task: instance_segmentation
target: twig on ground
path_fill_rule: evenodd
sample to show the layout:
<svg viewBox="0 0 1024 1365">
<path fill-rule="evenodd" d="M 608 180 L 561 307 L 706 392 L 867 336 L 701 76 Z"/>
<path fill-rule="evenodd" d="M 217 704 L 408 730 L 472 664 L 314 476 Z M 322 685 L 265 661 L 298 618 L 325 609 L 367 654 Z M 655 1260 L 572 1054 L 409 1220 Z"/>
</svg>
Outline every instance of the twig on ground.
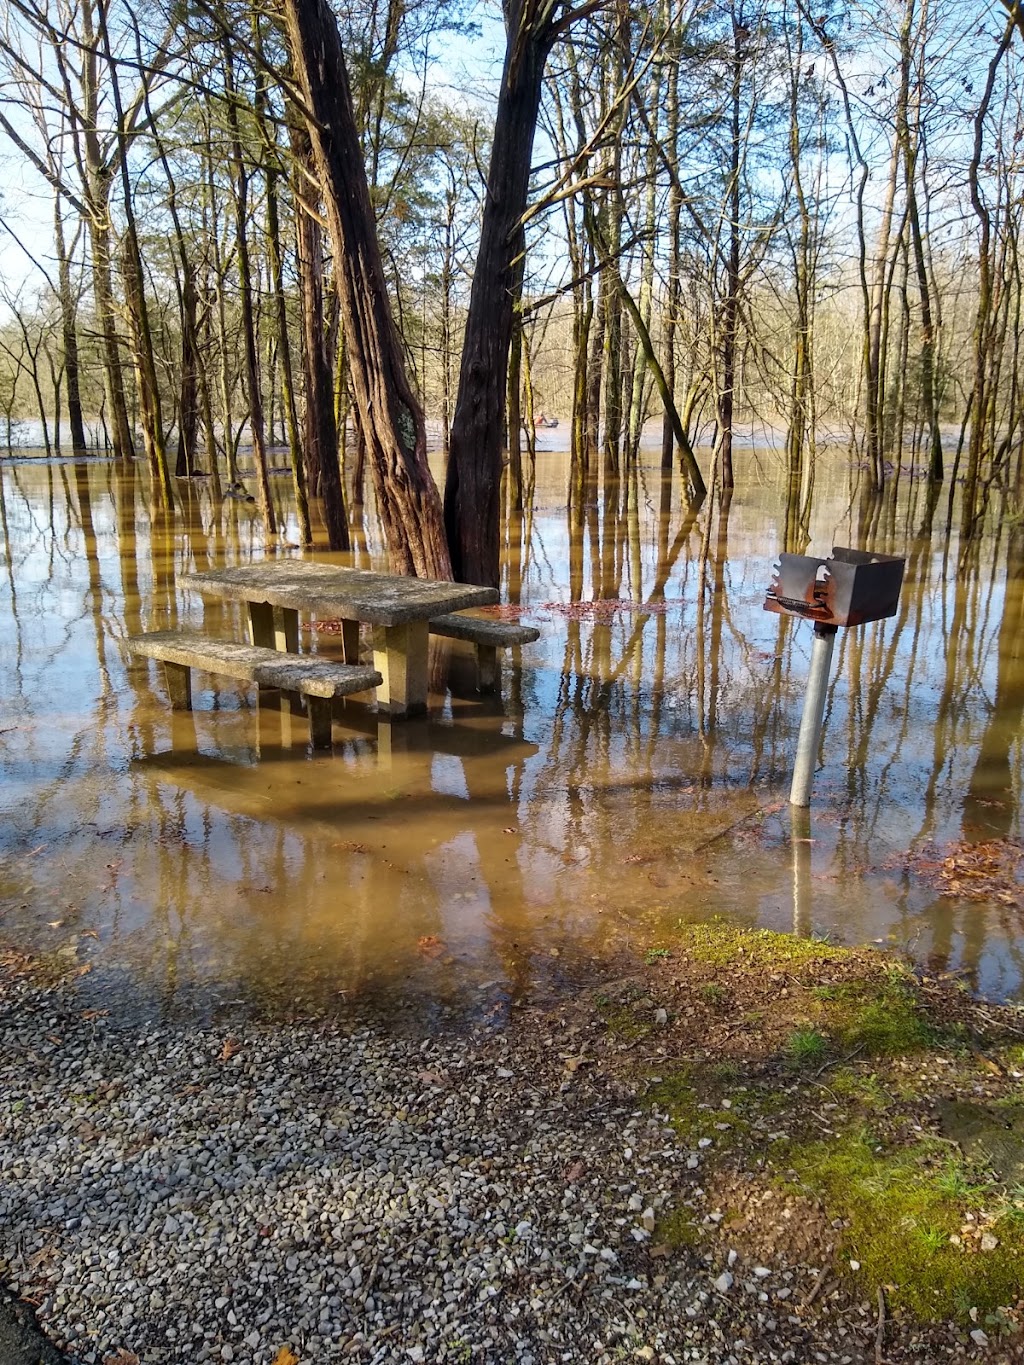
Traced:
<svg viewBox="0 0 1024 1365">
<path fill-rule="evenodd" d="M 883 1288 L 879 1286 L 877 1291 L 878 1311 L 878 1316 L 876 1328 L 874 1352 L 875 1365 L 884 1365 L 883 1344 L 886 1319 L 885 1297 Z"/>
<path fill-rule="evenodd" d="M 851 1052 L 843 1057 L 833 1058 L 829 1059 L 816 1071 L 812 1075 L 811 1079 L 815 1080 L 825 1071 L 833 1066 L 846 1064 L 863 1052 L 866 1044 L 861 1044 Z"/>
<path fill-rule="evenodd" d="M 810 1306 L 814 1301 L 823 1288 L 828 1279 L 829 1273 L 829 1266 L 824 1266 L 819 1270 L 814 1283 L 803 1299 L 803 1306 Z"/>
</svg>

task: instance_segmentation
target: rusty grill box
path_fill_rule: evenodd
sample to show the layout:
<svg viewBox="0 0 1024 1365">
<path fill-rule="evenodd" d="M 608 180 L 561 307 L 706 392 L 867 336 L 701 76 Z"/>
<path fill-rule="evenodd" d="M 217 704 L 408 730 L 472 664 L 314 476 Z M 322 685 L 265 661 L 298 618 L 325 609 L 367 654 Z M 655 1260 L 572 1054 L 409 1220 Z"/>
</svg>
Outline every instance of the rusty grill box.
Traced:
<svg viewBox="0 0 1024 1365">
<path fill-rule="evenodd" d="M 835 546 L 829 559 L 782 553 L 764 603 L 765 610 L 803 617 L 823 626 L 853 626 L 893 616 L 897 610 L 905 566 L 904 558 Z"/>
</svg>

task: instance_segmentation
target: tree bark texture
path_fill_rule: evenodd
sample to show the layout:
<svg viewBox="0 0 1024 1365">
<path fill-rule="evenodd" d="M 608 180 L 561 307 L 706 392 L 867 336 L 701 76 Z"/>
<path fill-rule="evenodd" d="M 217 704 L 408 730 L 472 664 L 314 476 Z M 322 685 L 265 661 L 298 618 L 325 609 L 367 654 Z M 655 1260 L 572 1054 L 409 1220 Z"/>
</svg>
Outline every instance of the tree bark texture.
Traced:
<svg viewBox="0 0 1024 1365">
<path fill-rule="evenodd" d="M 407 377 L 402 346 L 393 320 L 346 67 L 336 20 L 325 0 L 284 0 L 283 9 L 293 64 L 302 90 L 309 132 L 331 233 L 352 385 L 360 426 L 369 454 L 380 513 L 393 569 L 418 576 L 445 579 L 452 577 L 440 498 L 428 467 L 424 415 Z"/>
<path fill-rule="evenodd" d="M 233 58 L 229 41 L 225 38 L 222 42 L 227 110 L 230 139 L 230 155 L 234 185 L 237 264 L 242 315 L 242 326 L 245 350 L 245 369 L 258 503 L 267 532 L 272 535 L 277 532 L 276 519 L 269 483 L 266 453 L 263 402 L 253 303 L 252 277 L 247 235 L 249 175 L 243 158 L 234 79 Z"/>
<path fill-rule="evenodd" d="M 506 7 L 507 47 L 495 121 L 480 239 L 465 332 L 457 400 L 450 445 L 445 494 L 445 519 L 455 575 L 459 580 L 497 586 L 499 582 L 499 516 L 507 367 L 514 320 L 516 261 L 522 239 L 520 225 L 526 207 L 533 146 L 545 65 L 556 34 L 549 0 L 511 0 Z"/>
<path fill-rule="evenodd" d="M 80 368 L 77 332 L 77 303 L 72 286 L 69 258 L 64 235 L 60 193 L 55 195 L 54 212 L 55 243 L 58 267 L 58 281 L 64 363 L 67 382 L 67 397 L 73 454 L 80 457 L 86 454 L 86 438 L 80 388 Z"/>
<path fill-rule="evenodd" d="M 315 205 L 309 202 L 310 188 L 303 171 L 312 169 L 312 149 L 304 126 L 299 125 L 297 112 L 289 110 L 289 132 L 296 169 L 294 184 L 297 254 L 303 345 L 304 431 L 303 454 L 307 488 L 322 499 L 329 548 L 346 552 L 350 547 L 350 533 L 338 449 L 338 431 L 335 416 L 331 362 L 328 353 L 324 313 L 323 256 L 321 232 Z"/>
</svg>

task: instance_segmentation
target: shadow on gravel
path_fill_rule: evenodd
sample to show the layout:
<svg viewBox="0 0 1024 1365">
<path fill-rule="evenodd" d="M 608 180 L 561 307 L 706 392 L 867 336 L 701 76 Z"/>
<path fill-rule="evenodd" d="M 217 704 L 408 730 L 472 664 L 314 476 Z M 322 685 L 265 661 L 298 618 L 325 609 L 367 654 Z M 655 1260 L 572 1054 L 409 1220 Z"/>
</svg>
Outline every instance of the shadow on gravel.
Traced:
<svg viewBox="0 0 1024 1365">
<path fill-rule="evenodd" d="M 66 1359 L 42 1333 L 29 1306 L 13 1299 L 7 1291 L 0 1286 L 0 1365 L 66 1365 Z"/>
</svg>

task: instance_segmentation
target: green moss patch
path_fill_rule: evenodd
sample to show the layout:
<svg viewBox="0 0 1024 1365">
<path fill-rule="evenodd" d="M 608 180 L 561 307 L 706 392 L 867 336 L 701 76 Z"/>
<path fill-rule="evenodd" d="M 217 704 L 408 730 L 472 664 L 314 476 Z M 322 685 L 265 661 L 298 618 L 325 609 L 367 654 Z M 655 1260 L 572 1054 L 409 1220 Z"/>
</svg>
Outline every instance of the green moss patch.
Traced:
<svg viewBox="0 0 1024 1365">
<path fill-rule="evenodd" d="M 1018 1303 L 1024 1278 L 1024 1207 L 1009 1199 L 995 1183 L 965 1164 L 950 1144 L 928 1137 L 895 1149 L 874 1129 L 862 1127 L 821 1140 L 788 1146 L 784 1159 L 801 1186 L 823 1198 L 830 1216 L 843 1219 L 842 1252 L 859 1265 L 859 1273 L 872 1293 L 885 1286 L 890 1304 L 923 1318 L 966 1317 L 971 1308 L 989 1312 Z"/>
<path fill-rule="evenodd" d="M 658 1235 L 664 1244 L 674 1249 L 693 1248 L 699 1245 L 702 1235 L 702 1227 L 687 1209 L 675 1209 L 662 1218 L 658 1226 Z"/>
<path fill-rule="evenodd" d="M 679 947 L 689 955 L 709 965 L 720 967 L 740 966 L 761 970 L 779 970 L 853 958 L 850 950 L 820 940 L 760 929 L 746 929 L 718 921 L 698 924 L 681 924 L 679 930 Z"/>
<path fill-rule="evenodd" d="M 917 986 L 912 976 L 902 968 L 890 967 L 878 979 L 853 981 L 812 991 L 816 1001 L 816 1024 L 840 1051 L 878 1057 L 890 1057 L 906 1055 L 940 1042 L 938 1032 L 927 1020 L 918 997 Z"/>
</svg>

